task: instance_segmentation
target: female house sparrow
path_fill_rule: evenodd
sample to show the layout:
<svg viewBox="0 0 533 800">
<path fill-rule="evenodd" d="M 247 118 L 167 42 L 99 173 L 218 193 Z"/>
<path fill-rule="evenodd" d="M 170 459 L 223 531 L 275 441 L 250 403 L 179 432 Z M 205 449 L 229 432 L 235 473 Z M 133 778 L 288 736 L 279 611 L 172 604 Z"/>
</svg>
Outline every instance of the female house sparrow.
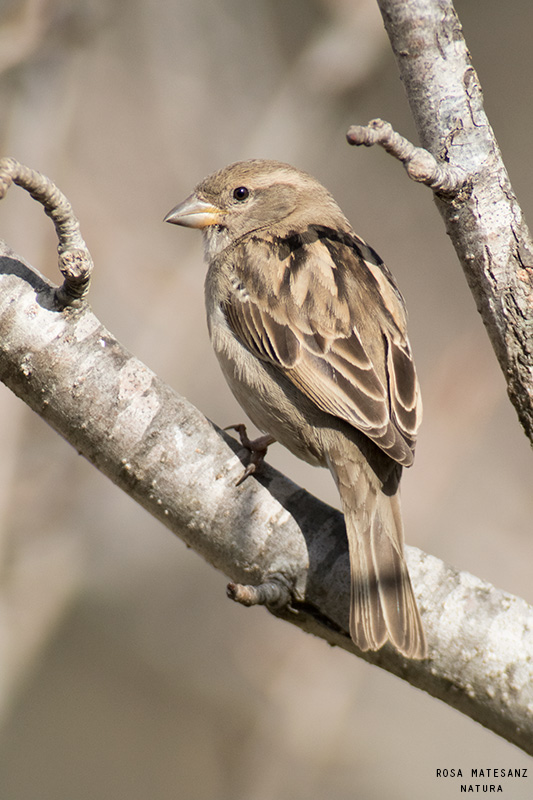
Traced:
<svg viewBox="0 0 533 800">
<path fill-rule="evenodd" d="M 403 533 L 398 492 L 402 466 L 412 465 L 415 439 L 421 416 L 420 394 L 406 331 L 406 314 L 403 299 L 390 272 L 373 249 L 357 236 L 330 193 L 312 177 L 282 162 L 251 160 L 230 165 L 203 180 L 191 195 L 164 218 L 167 222 L 202 229 L 208 270 L 205 291 L 209 335 L 225 376 L 234 395 L 255 425 L 308 463 L 329 468 L 338 487 L 345 516 L 351 567 L 350 635 L 361 651 L 380 649 L 388 639 L 407 658 L 426 658 L 426 640 L 403 554 Z"/>
</svg>

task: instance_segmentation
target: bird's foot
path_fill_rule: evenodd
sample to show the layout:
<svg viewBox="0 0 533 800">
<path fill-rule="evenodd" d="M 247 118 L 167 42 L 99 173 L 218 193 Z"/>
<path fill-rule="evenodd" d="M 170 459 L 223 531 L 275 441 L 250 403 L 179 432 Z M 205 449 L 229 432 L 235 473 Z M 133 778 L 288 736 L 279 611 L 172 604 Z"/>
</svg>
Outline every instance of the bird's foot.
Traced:
<svg viewBox="0 0 533 800">
<path fill-rule="evenodd" d="M 238 486 L 243 483 L 245 479 L 260 469 L 266 455 L 269 446 L 277 440 L 274 437 L 268 434 L 259 437 L 251 441 L 247 434 L 246 427 L 243 423 L 225 427 L 224 430 L 235 430 L 238 434 L 242 445 L 250 454 L 250 460 L 242 475 L 239 479 L 236 484 Z"/>
</svg>

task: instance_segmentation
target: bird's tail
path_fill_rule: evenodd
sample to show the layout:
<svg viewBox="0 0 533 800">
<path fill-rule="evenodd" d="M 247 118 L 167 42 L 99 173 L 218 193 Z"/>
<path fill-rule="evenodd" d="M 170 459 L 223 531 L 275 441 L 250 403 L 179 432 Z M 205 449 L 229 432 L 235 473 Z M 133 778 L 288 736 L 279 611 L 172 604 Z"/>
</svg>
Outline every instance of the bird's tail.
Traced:
<svg viewBox="0 0 533 800">
<path fill-rule="evenodd" d="M 427 647 L 423 628 L 403 553 L 403 531 L 398 492 L 390 496 L 383 492 L 380 482 L 366 461 L 356 458 L 348 459 L 337 454 L 329 459 L 330 469 L 336 481 L 343 506 L 349 547 L 351 574 L 350 635 L 361 651 L 378 650 L 388 639 L 405 656 L 412 659 L 427 658 Z"/>
</svg>

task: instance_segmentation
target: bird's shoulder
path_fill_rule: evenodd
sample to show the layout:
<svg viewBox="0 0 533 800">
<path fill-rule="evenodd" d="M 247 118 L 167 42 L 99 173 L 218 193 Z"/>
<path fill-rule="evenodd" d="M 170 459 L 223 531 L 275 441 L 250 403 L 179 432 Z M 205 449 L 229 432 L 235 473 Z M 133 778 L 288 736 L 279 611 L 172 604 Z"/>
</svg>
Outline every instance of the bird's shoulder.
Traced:
<svg viewBox="0 0 533 800">
<path fill-rule="evenodd" d="M 406 329 L 406 314 L 404 300 L 390 271 L 373 248 L 351 230 L 319 224 L 310 224 L 302 228 L 281 227 L 252 232 L 227 249 L 226 260 L 238 298 L 250 300 L 273 315 L 277 321 L 308 328 L 305 332 L 334 338 L 350 336 L 355 325 L 359 328 L 363 337 L 375 337 L 384 325 L 396 339 L 403 339 Z"/>
</svg>

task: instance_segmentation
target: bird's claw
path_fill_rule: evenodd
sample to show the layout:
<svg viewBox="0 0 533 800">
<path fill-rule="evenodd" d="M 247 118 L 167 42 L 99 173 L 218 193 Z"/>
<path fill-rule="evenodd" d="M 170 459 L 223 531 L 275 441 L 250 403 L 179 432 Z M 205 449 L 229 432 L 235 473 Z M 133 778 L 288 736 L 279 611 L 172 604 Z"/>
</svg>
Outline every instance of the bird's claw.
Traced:
<svg viewBox="0 0 533 800">
<path fill-rule="evenodd" d="M 246 479 L 248 477 L 256 472 L 257 465 L 251 460 L 245 469 L 242 474 L 240 478 L 236 481 L 235 486 L 240 486 Z"/>
<path fill-rule="evenodd" d="M 250 461 L 243 473 L 237 482 L 236 486 L 240 485 L 251 475 L 260 469 L 266 455 L 269 445 L 276 441 L 274 437 L 268 434 L 259 437 L 253 440 L 249 439 L 245 424 L 237 424 L 225 427 L 224 430 L 234 430 L 238 433 L 241 444 L 250 454 Z"/>
</svg>

